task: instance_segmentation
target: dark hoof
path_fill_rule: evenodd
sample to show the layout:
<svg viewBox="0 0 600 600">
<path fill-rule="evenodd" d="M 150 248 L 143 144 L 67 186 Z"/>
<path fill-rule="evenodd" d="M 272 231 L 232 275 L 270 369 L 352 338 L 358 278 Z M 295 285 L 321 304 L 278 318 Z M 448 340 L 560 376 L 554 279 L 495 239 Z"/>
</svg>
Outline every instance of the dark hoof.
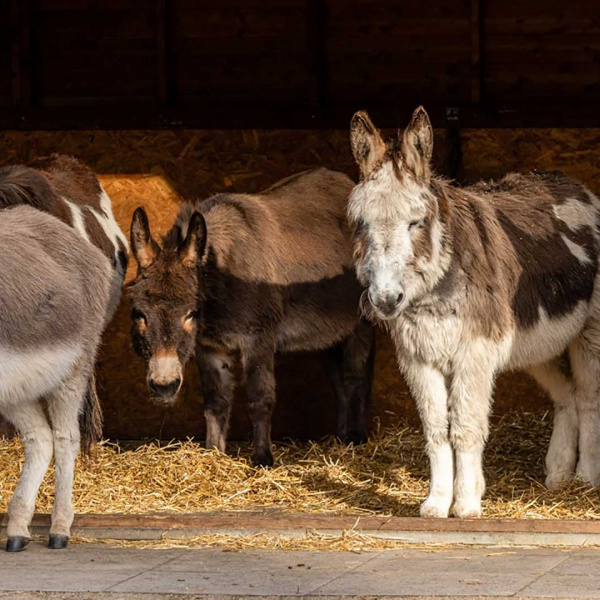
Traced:
<svg viewBox="0 0 600 600">
<path fill-rule="evenodd" d="M 30 540 L 31 539 L 23 536 L 15 536 L 7 538 L 6 549 L 7 552 L 19 552 L 25 549 Z"/>
<path fill-rule="evenodd" d="M 253 455 L 252 460 L 254 466 L 259 467 L 272 467 L 274 463 L 274 459 L 272 453 L 269 451 L 268 451 Z"/>
<path fill-rule="evenodd" d="M 51 549 L 63 549 L 67 547 L 69 539 L 69 537 L 65 535 L 57 534 L 50 534 L 49 539 L 48 547 Z"/>
<path fill-rule="evenodd" d="M 356 432 L 352 432 L 348 434 L 343 438 L 345 444 L 353 444 L 356 446 L 366 443 L 368 440 L 368 436 L 365 434 L 360 434 Z"/>
</svg>

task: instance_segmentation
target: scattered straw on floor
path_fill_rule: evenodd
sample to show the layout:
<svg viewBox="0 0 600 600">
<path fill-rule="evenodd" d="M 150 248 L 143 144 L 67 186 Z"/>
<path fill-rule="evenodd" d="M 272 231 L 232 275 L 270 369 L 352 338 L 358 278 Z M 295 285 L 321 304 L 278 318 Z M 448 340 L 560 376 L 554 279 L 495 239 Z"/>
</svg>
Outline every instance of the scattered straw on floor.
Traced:
<svg viewBox="0 0 600 600">
<path fill-rule="evenodd" d="M 276 444 L 276 468 L 256 469 L 249 464 L 249 447 L 230 444 L 231 457 L 202 449 L 200 445 L 191 441 L 159 445 L 152 442 L 129 450 L 107 441 L 98 447 L 92 461 L 78 465 L 74 490 L 75 511 L 79 513 L 104 513 L 191 512 L 225 510 L 246 510 L 268 507 L 307 513 L 329 513 L 341 515 L 375 514 L 379 515 L 417 516 L 419 505 L 426 496 L 428 471 L 421 432 L 407 425 L 375 433 L 369 442 L 359 447 L 345 446 L 332 440 L 317 444 Z M 496 518 L 600 519 L 600 489 L 590 489 L 576 482 L 561 491 L 551 492 L 543 488 L 544 460 L 552 422 L 549 415 L 529 414 L 511 414 L 494 423 L 485 461 L 488 486 L 484 503 L 484 516 Z M 5 511 L 22 466 L 23 450 L 20 441 L 0 440 L 0 511 Z M 41 489 L 37 507 L 40 512 L 50 512 L 53 495 L 51 471 Z"/>
</svg>

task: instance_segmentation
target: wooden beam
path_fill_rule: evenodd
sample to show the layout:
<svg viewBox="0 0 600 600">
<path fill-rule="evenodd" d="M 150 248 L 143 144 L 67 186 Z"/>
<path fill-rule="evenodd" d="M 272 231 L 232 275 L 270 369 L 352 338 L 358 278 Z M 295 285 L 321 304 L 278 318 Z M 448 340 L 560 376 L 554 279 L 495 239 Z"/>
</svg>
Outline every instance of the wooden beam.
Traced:
<svg viewBox="0 0 600 600">
<path fill-rule="evenodd" d="M 313 75 L 312 79 L 314 83 L 309 94 L 309 102 L 313 105 L 324 107 L 328 105 L 328 77 L 327 54 L 327 21 L 328 17 L 327 0 L 307 0 L 307 44 L 310 70 Z"/>
<path fill-rule="evenodd" d="M 470 95 L 472 104 L 481 104 L 483 93 L 483 51 L 482 44 L 483 40 L 482 31 L 482 18 L 483 0 L 470 0 L 470 38 L 471 70 L 471 93 Z"/>
<path fill-rule="evenodd" d="M 156 42 L 157 48 L 157 101 L 160 106 L 166 106 L 168 98 L 167 69 L 167 0 L 156 0 L 156 30 L 157 38 Z"/>
<path fill-rule="evenodd" d="M 11 0 L 10 5 L 10 19 L 11 41 L 10 51 L 11 53 L 11 87 L 12 105 L 17 106 L 22 105 L 22 80 L 21 57 L 21 28 L 20 24 L 22 3 L 21 0 Z"/>
<path fill-rule="evenodd" d="M 314 514 L 292 514 L 272 509 L 253 511 L 224 511 L 200 513 L 118 514 L 76 514 L 73 529 L 126 528 L 164 530 L 201 529 L 207 532 L 211 530 L 268 531 L 303 530 L 335 531 L 350 530 L 368 532 L 434 532 L 564 534 L 600 535 L 600 522 L 579 520 L 499 519 L 426 519 L 415 517 L 345 516 Z M 50 514 L 37 514 L 33 517 L 32 528 L 48 527 L 50 523 Z M 0 528 L 5 528 L 8 522 L 7 513 L 0 513 Z"/>
<path fill-rule="evenodd" d="M 168 107 L 159 109 L 148 106 L 132 104 L 108 107 L 84 106 L 46 107 L 9 107 L 0 111 L 0 129 L 29 130 L 132 129 L 167 129 L 180 128 L 225 129 L 267 128 L 276 129 L 336 129 L 347 130 L 350 120 L 356 109 L 356 105 L 344 105 L 296 108 L 279 105 L 214 104 L 198 103 L 187 107 Z M 575 104 L 543 105 L 532 103 L 528 104 L 491 106 L 466 104 L 458 106 L 461 128 L 491 128 L 566 127 L 583 128 L 600 126 L 597 104 Z M 366 109 L 381 129 L 405 126 L 415 108 L 411 105 L 366 105 Z M 446 106 L 427 103 L 427 109 L 434 127 L 447 127 Z"/>
</svg>

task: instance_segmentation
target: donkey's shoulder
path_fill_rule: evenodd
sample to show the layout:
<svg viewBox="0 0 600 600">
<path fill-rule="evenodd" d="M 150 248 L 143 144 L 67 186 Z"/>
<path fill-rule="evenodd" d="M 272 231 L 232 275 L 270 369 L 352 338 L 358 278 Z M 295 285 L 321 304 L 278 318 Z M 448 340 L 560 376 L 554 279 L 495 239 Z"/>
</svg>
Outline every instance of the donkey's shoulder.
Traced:
<svg viewBox="0 0 600 600">
<path fill-rule="evenodd" d="M 101 209 L 102 188 L 98 179 L 93 171 L 86 165 L 74 157 L 60 154 L 54 154 L 47 157 L 37 159 L 29 165 L 44 176 L 53 190 L 58 196 L 63 197 L 80 206 L 90 206 L 98 210 Z"/>
</svg>

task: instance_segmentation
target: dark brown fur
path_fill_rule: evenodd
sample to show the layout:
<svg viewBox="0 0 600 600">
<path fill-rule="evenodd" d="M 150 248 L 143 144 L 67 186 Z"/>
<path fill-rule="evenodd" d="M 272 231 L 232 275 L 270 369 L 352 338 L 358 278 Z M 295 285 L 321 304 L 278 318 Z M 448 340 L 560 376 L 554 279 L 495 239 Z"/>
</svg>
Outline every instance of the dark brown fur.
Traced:
<svg viewBox="0 0 600 600">
<path fill-rule="evenodd" d="M 344 213 L 347 196 L 353 183 L 342 174 L 319 170 L 294 176 L 257 195 L 221 195 L 183 208 L 177 223 L 163 241 L 162 249 L 151 239 L 146 216 L 139 212 L 132 225 L 132 244 L 135 255 L 156 257 L 140 271 L 129 291 L 134 307 L 133 339 L 137 349 L 147 360 L 158 351 L 175 351 L 183 365 L 195 351 L 202 380 L 207 426 L 207 444 L 224 450 L 237 366 L 241 367 L 248 396 L 248 406 L 254 429 L 254 463 L 272 464 L 270 445 L 270 421 L 275 402 L 274 358 L 276 351 L 290 352 L 331 348 L 328 366 L 338 395 L 338 435 L 356 441 L 364 440 L 367 405 L 370 393 L 373 345 L 373 329 L 358 318 L 358 304 L 361 291 L 353 272 L 351 249 Z M 190 265 L 190 235 L 195 239 L 195 261 Z M 193 315 L 193 325 L 185 321 L 186 315 Z"/>
</svg>

